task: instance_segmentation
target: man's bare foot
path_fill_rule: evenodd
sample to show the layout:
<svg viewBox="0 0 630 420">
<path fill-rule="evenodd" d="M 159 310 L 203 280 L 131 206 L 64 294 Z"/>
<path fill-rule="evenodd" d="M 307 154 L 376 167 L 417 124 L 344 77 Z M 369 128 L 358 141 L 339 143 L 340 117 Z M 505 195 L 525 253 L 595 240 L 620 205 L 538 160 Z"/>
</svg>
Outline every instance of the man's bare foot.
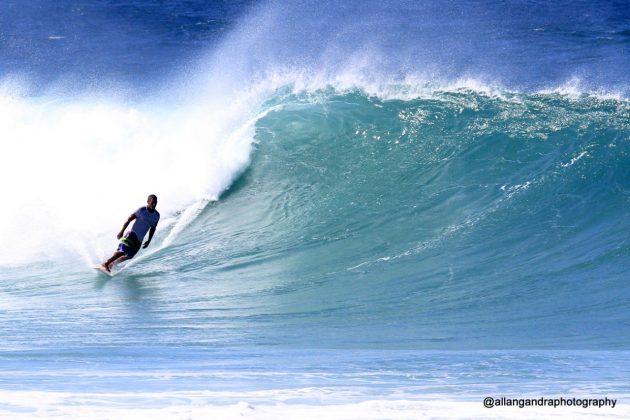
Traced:
<svg viewBox="0 0 630 420">
<path fill-rule="evenodd" d="M 101 264 L 101 266 L 104 270 L 108 272 L 108 273 L 111 272 L 109 266 L 108 268 L 107 264 Z"/>
</svg>

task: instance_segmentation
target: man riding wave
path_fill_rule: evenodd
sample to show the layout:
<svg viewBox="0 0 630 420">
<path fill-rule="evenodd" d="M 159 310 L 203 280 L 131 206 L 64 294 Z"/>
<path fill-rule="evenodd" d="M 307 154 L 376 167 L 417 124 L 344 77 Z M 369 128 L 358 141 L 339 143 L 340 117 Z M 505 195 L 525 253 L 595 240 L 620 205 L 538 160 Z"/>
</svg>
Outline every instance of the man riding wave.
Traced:
<svg viewBox="0 0 630 420">
<path fill-rule="evenodd" d="M 105 262 L 100 265 L 105 271 L 110 272 L 112 266 L 134 257 L 141 247 L 147 248 L 151 241 L 156 230 L 160 216 L 159 212 L 155 209 L 157 204 L 157 195 L 150 194 L 147 200 L 147 206 L 140 208 L 132 214 L 129 217 L 116 237 L 121 241 L 118 248 L 110 258 Z M 150 236 L 143 246 L 142 241 L 148 230 Z M 134 220 L 131 230 L 124 234 L 125 230 L 128 226 Z"/>
</svg>

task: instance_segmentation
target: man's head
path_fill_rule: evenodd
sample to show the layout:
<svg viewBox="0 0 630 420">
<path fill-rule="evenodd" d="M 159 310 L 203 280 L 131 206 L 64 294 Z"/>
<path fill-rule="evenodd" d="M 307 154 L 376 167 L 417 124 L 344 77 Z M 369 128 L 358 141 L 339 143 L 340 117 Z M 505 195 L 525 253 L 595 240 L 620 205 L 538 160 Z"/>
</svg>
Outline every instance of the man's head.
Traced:
<svg viewBox="0 0 630 420">
<path fill-rule="evenodd" d="M 157 201 L 157 196 L 153 194 L 152 194 L 148 196 L 147 201 L 147 208 L 150 210 L 155 210 L 158 200 Z"/>
</svg>

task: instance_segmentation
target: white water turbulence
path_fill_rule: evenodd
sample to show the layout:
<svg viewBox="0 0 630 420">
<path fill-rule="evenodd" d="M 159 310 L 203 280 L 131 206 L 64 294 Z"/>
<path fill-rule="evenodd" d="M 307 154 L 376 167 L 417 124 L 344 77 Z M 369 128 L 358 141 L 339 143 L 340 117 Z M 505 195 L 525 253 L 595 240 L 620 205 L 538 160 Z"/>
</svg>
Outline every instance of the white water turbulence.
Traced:
<svg viewBox="0 0 630 420">
<path fill-rule="evenodd" d="M 14 264 L 22 262 L 81 256 L 89 259 L 103 256 L 99 248 L 107 247 L 127 216 L 145 201 L 148 194 L 158 194 L 164 227 L 176 222 L 176 215 L 190 206 L 216 199 L 248 163 L 253 135 L 253 120 L 244 102 L 238 102 L 237 106 L 195 98 L 198 102 L 173 107 L 165 98 L 136 103 L 95 94 L 76 96 L 42 95 L 34 97 L 24 94 L 12 83 L 11 88 L 0 89 L 0 176 L 4 181 L 0 186 L 4 205 L 0 207 L 0 264 Z"/>
</svg>

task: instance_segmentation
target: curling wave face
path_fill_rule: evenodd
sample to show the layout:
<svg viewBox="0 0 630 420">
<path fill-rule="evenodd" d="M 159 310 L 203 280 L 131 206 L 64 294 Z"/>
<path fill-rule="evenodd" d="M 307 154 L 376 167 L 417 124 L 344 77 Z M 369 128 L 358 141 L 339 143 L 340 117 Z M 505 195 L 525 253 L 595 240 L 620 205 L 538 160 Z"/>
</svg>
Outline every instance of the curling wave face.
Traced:
<svg viewBox="0 0 630 420">
<path fill-rule="evenodd" d="M 614 333 L 623 317 L 617 300 L 629 292 L 622 278 L 627 271 L 628 195 L 628 102 L 585 95 L 576 98 L 554 93 L 489 95 L 464 89 L 436 92 L 429 98 L 406 100 L 383 99 L 357 91 L 320 90 L 313 92 L 294 92 L 288 89 L 269 100 L 272 111 L 258 121 L 252 165 L 217 205 L 208 209 L 197 221 L 200 230 L 185 236 L 190 242 L 203 231 L 214 238 L 207 252 L 220 277 L 226 274 L 261 292 L 257 299 L 269 306 L 268 327 L 292 340 L 314 342 L 299 333 L 306 324 L 318 341 L 325 337 L 333 342 L 434 346 L 492 346 L 622 347 L 625 339 Z"/>
</svg>

